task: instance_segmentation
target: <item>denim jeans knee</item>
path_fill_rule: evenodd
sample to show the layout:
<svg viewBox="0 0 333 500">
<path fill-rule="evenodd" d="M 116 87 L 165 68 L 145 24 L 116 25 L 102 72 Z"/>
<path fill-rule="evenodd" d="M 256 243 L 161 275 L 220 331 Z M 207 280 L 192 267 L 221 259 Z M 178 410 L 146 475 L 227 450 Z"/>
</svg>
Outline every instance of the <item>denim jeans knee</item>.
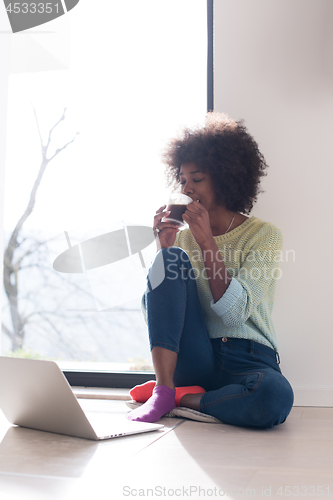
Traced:
<svg viewBox="0 0 333 500">
<path fill-rule="evenodd" d="M 151 349 L 156 346 L 163 347 L 179 354 L 175 376 L 178 382 L 182 381 L 182 385 L 193 385 L 186 382 L 192 379 L 197 381 L 194 385 L 198 385 L 200 380 L 206 381 L 208 368 L 202 369 L 202 377 L 198 373 L 200 366 L 204 367 L 209 366 L 209 373 L 214 363 L 212 346 L 209 337 L 203 318 L 198 294 L 196 280 L 192 278 L 192 267 L 189 257 L 185 251 L 177 247 L 170 247 L 158 252 L 148 277 L 148 291 L 146 295 L 148 329 Z M 163 264 L 164 279 L 156 286 L 152 286 L 158 282 L 156 278 L 160 272 Z"/>
<path fill-rule="evenodd" d="M 161 284 L 165 280 L 176 280 L 179 278 L 186 281 L 192 277 L 193 271 L 189 257 L 185 251 L 177 247 L 163 248 L 156 255 L 153 264 L 149 271 L 147 278 L 148 278 L 148 290 L 151 291 Z"/>
</svg>

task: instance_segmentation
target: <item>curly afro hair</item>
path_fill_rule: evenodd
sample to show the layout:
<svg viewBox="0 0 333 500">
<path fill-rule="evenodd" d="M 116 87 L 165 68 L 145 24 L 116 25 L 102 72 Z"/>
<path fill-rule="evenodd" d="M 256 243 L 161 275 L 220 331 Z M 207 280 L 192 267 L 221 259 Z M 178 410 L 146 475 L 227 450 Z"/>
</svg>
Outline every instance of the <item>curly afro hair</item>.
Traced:
<svg viewBox="0 0 333 500">
<path fill-rule="evenodd" d="M 171 140 L 163 155 L 163 161 L 166 165 L 165 171 L 168 185 L 176 189 L 179 184 L 179 172 L 182 164 L 194 162 L 200 170 L 210 175 L 215 186 L 217 202 L 229 210 L 246 214 L 250 213 L 259 193 L 263 191 L 260 188 L 260 178 L 266 174 L 265 170 L 267 166 L 265 159 L 259 150 L 256 142 L 248 132 L 242 121 L 232 120 L 228 115 L 216 112 L 208 112 L 204 127 L 190 129 L 185 127 L 181 136 Z"/>
</svg>

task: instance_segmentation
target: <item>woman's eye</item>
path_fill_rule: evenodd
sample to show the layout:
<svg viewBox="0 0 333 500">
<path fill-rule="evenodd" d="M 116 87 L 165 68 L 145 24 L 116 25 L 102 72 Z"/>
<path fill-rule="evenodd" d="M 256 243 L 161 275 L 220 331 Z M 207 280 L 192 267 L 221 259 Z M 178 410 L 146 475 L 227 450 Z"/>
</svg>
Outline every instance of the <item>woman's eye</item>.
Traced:
<svg viewBox="0 0 333 500">
<path fill-rule="evenodd" d="M 200 182 L 204 179 L 198 179 L 200 180 L 194 179 L 193 178 L 193 182 L 196 183 Z M 179 180 L 179 184 L 182 185 L 186 184 L 185 183 L 185 181 L 180 182 Z"/>
</svg>

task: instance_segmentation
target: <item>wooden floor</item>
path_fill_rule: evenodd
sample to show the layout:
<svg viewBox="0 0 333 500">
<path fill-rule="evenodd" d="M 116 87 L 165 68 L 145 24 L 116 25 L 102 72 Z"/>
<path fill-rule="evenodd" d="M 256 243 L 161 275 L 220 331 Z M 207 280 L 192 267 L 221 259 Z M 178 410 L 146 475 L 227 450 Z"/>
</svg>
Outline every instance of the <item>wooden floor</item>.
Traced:
<svg viewBox="0 0 333 500">
<path fill-rule="evenodd" d="M 218 424 L 204 424 L 187 420 L 166 418 L 160 421 L 167 427 L 162 431 L 119 438 L 97 443 L 86 440 L 10 426 L 4 417 L 0 415 L 1 442 L 0 447 L 0 500 L 7 500 L 69 500 L 88 499 L 95 500 L 133 498 L 226 498 L 231 499 L 268 497 L 272 499 L 295 498 L 333 498 L 333 408 L 294 407 L 287 421 L 278 427 L 270 430 L 253 430 Z M 81 400 L 85 409 L 110 413 L 110 419 L 125 419 L 128 409 L 123 401 Z"/>
</svg>

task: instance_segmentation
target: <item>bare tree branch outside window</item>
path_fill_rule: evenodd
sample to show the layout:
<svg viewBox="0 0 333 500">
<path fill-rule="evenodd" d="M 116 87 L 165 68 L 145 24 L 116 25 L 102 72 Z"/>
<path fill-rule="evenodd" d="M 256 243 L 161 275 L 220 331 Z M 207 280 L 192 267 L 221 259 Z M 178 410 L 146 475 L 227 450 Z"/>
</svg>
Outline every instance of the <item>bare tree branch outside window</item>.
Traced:
<svg viewBox="0 0 333 500">
<path fill-rule="evenodd" d="M 37 248 L 30 247 L 25 253 L 19 252 L 23 247 L 25 242 L 25 238 L 20 238 L 24 224 L 31 214 L 34 208 L 36 201 L 36 195 L 47 167 L 54 158 L 72 143 L 73 143 L 78 133 L 69 141 L 61 147 L 57 149 L 53 155 L 48 157 L 53 132 L 65 118 L 66 108 L 65 108 L 61 117 L 50 130 L 46 144 L 44 145 L 35 109 L 33 108 L 40 140 L 42 159 L 38 174 L 31 191 L 29 201 L 25 210 L 14 228 L 4 252 L 4 271 L 3 275 L 5 292 L 9 303 L 11 322 L 11 326 L 2 325 L 2 331 L 10 338 L 13 352 L 22 348 L 25 335 L 25 325 L 28 319 L 20 311 L 18 300 L 20 271 L 22 270 L 23 262 L 25 257 L 34 252 Z M 41 242 L 36 242 L 36 247 L 44 244 Z"/>
<path fill-rule="evenodd" d="M 24 228 L 25 223 L 33 211 L 36 203 L 36 195 L 42 184 L 43 177 L 52 160 L 59 155 L 64 155 L 67 147 L 74 143 L 78 133 L 51 154 L 53 132 L 66 122 L 66 108 L 60 118 L 47 133 L 47 141 L 44 143 L 36 112 L 33 107 L 40 144 L 42 158 L 38 174 L 33 184 L 27 206 L 11 233 L 7 237 L 4 254 L 4 289 L 7 300 L 3 310 L 2 334 L 10 340 L 12 354 L 33 357 L 47 357 L 69 361 L 108 362 L 123 363 L 135 370 L 152 370 L 147 358 L 146 328 L 142 318 L 139 301 L 132 306 L 114 307 L 105 311 L 97 311 L 90 287 L 84 285 L 84 276 L 56 272 L 52 267 L 48 251 L 50 244 L 69 239 L 65 230 L 63 234 L 49 234 Z M 67 306 L 74 303 L 74 309 Z M 33 344 L 33 353 L 29 350 Z"/>
</svg>

